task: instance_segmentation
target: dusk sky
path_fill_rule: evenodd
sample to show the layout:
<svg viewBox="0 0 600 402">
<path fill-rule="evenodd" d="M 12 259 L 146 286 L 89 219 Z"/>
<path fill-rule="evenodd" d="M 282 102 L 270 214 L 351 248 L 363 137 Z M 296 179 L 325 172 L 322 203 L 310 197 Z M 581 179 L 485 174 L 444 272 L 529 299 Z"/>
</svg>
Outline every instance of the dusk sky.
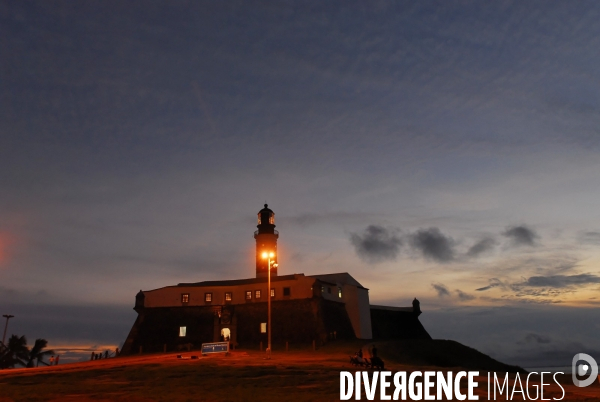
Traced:
<svg viewBox="0 0 600 402">
<path fill-rule="evenodd" d="M 14 314 L 8 333 L 46 338 L 54 348 L 119 346 L 124 340 L 136 317 L 133 307 L 136 292 L 186 282 L 253 277 L 256 215 L 266 201 L 275 212 L 279 239 L 279 274 L 348 272 L 370 291 L 371 304 L 409 306 L 415 296 L 421 301 L 423 324 L 434 338 L 455 339 L 505 362 L 523 365 L 569 365 L 574 354 L 582 351 L 600 359 L 600 6 L 596 1 L 466 2 L 400 1 L 0 1 L 0 314 Z"/>
</svg>

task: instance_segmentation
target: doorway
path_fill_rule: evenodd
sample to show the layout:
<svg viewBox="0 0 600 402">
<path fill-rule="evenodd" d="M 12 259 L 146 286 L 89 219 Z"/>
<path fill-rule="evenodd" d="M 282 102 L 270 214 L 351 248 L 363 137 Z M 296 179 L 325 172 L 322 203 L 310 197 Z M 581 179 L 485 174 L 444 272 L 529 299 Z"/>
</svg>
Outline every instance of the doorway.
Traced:
<svg viewBox="0 0 600 402">
<path fill-rule="evenodd" d="M 223 328 L 221 331 L 221 341 L 229 341 L 231 338 L 231 332 L 229 328 Z"/>
</svg>

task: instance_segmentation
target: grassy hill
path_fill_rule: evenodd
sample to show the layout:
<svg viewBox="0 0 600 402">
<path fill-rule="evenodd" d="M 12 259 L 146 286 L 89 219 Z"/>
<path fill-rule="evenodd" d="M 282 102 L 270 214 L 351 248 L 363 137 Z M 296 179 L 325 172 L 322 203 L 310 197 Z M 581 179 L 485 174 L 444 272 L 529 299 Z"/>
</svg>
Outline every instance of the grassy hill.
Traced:
<svg viewBox="0 0 600 402">
<path fill-rule="evenodd" d="M 339 400 L 339 386 L 340 371 L 357 371 L 349 362 L 349 356 L 361 348 L 367 350 L 372 344 L 360 340 L 331 342 L 313 352 L 311 345 L 291 345 L 287 353 L 283 345 L 274 345 L 272 360 L 266 360 L 264 351 L 247 349 L 234 351 L 229 356 L 219 355 L 200 356 L 197 350 L 182 355 L 188 359 L 178 359 L 176 353 L 164 354 L 160 353 L 129 356 L 48 367 L 27 369 L 0 370 L 0 402 L 33 401 L 75 401 L 79 402 L 128 401 L 146 402 L 157 401 L 283 401 L 292 400 L 300 402 L 329 401 Z M 377 341 L 379 355 L 386 361 L 386 369 L 393 371 L 438 370 L 479 370 L 483 380 L 487 370 L 510 371 L 515 372 L 521 369 L 503 364 L 473 349 L 452 341 L 439 340 L 419 341 L 404 340 L 400 341 Z M 189 359 L 194 354 L 199 359 Z"/>
<path fill-rule="evenodd" d="M 459 367 L 469 370 L 492 371 L 518 373 L 526 373 L 525 370 L 517 366 L 513 366 L 502 363 L 474 349 L 451 340 L 402 340 L 400 341 L 388 341 L 374 342 L 377 346 L 379 353 L 383 360 L 417 367 L 424 366 L 433 366 L 447 368 L 455 368 Z"/>
</svg>

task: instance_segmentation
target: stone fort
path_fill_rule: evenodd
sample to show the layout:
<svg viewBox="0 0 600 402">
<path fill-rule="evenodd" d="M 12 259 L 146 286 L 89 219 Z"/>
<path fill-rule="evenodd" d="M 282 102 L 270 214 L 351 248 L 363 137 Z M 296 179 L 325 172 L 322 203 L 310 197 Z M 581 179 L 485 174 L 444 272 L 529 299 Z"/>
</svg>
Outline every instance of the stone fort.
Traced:
<svg viewBox="0 0 600 402">
<path fill-rule="evenodd" d="M 256 243 L 256 277 L 247 279 L 182 283 L 153 290 L 139 291 L 135 298 L 135 311 L 139 313 L 122 349 L 123 354 L 180 350 L 184 347 L 199 348 L 204 342 L 230 341 L 234 346 L 255 347 L 261 342 L 266 345 L 267 297 L 271 297 L 273 344 L 317 342 L 321 344 L 333 339 L 432 339 L 418 319 L 421 313 L 419 302 L 415 299 L 412 307 L 398 307 L 370 305 L 368 290 L 348 273 L 278 275 L 277 254 L 278 232 L 275 228 L 275 213 L 265 204 L 258 214 L 258 224 L 254 236 Z M 272 265 L 263 256 L 264 252 L 273 253 Z M 271 287 L 267 290 L 267 278 L 270 267 Z"/>
</svg>

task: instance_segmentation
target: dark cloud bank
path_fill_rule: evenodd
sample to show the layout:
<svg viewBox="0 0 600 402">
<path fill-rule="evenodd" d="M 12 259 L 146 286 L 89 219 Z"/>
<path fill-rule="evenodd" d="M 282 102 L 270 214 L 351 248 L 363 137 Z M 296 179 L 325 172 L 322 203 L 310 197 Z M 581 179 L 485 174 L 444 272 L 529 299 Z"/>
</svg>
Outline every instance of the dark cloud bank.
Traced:
<svg viewBox="0 0 600 402">
<path fill-rule="evenodd" d="M 449 263 L 464 258 L 476 258 L 492 251 L 499 243 L 495 237 L 490 235 L 483 237 L 475 242 L 463 255 L 456 250 L 457 242 L 451 236 L 444 234 L 437 226 L 418 230 L 412 233 L 400 235 L 401 231 L 396 228 L 387 228 L 377 225 L 369 225 L 362 234 L 351 233 L 350 240 L 360 258 L 369 262 L 381 262 L 395 260 L 400 253 L 401 247 L 405 244 L 425 258 L 440 263 Z M 524 246 L 533 246 L 537 245 L 536 241 L 540 236 L 532 229 L 524 225 L 510 227 L 501 234 L 507 238 L 513 247 Z"/>
<path fill-rule="evenodd" d="M 539 276 L 532 276 L 522 282 L 506 283 L 497 278 L 490 278 L 488 286 L 482 287 L 475 290 L 478 291 L 485 291 L 496 287 L 500 287 L 504 289 L 520 290 L 523 286 L 534 287 L 565 288 L 565 287 L 578 286 L 600 283 L 600 276 L 592 274 L 578 274 L 576 275 L 561 275 Z"/>
<path fill-rule="evenodd" d="M 399 229 L 391 229 L 376 225 L 371 225 L 366 228 L 362 234 L 352 233 L 350 236 L 350 240 L 358 256 L 364 260 L 375 263 L 379 262 L 395 260 L 399 254 L 405 238 L 408 245 L 413 249 L 421 253 L 423 257 L 442 263 L 453 261 L 455 259 L 454 240 L 450 237 L 445 235 L 437 228 L 420 229 L 414 233 L 405 235 L 401 237 Z"/>
</svg>

